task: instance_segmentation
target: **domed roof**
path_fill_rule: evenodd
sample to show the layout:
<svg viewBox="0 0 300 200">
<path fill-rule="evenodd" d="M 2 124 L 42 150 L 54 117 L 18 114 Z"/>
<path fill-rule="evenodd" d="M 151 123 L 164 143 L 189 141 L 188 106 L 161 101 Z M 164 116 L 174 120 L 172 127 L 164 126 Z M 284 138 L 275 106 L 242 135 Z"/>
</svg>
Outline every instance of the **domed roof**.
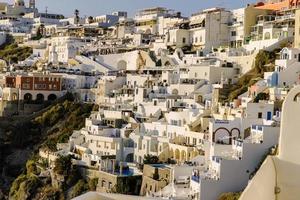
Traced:
<svg viewBox="0 0 300 200">
<path fill-rule="evenodd" d="M 85 154 L 92 154 L 92 152 L 88 147 L 85 151 Z"/>
</svg>

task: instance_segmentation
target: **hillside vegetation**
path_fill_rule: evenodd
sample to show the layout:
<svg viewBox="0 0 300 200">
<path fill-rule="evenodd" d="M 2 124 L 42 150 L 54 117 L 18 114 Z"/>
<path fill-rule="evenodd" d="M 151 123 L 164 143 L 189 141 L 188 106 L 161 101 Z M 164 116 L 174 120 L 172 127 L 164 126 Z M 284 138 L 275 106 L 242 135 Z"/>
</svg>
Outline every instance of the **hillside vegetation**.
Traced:
<svg viewBox="0 0 300 200">
<path fill-rule="evenodd" d="M 22 61 L 29 57 L 32 53 L 33 51 L 31 47 L 21 47 L 16 44 L 11 36 L 10 37 L 8 34 L 6 43 L 1 46 L 0 47 L 0 59 L 2 59 L 6 61 L 8 63 L 17 63 L 18 61 Z"/>
<path fill-rule="evenodd" d="M 254 84 L 260 79 L 264 77 L 264 73 L 267 72 L 272 71 L 274 70 L 274 66 L 277 51 L 268 52 L 268 51 L 261 50 L 257 55 L 255 59 L 255 61 L 254 68 L 245 74 L 241 76 L 236 84 L 228 85 L 224 87 L 224 88 L 220 90 L 220 100 L 223 102 L 233 101 L 235 99 L 240 95 L 246 92 L 247 92 L 248 88 L 249 87 Z M 269 66 L 265 66 L 269 64 L 271 65 Z"/>
<path fill-rule="evenodd" d="M 4 60 L 8 63 L 17 63 L 18 61 L 22 61 L 29 57 L 32 53 L 32 48 L 30 47 L 20 47 L 16 44 L 14 43 L 6 46 L 2 49 L 0 49 L 0 58 Z"/>
<path fill-rule="evenodd" d="M 59 101 L 52 105 L 41 114 L 33 118 L 30 116 L 19 118 L 21 117 L 2 118 L 0 121 L 0 172 L 4 167 L 4 176 L 0 175 L 0 190 L 5 193 L 9 190 L 12 181 L 17 178 L 13 183 L 18 185 L 18 187 L 11 187 L 12 196 L 17 197 L 24 194 L 18 192 L 21 187 L 22 191 L 32 192 L 26 190 L 26 187 L 36 187 L 40 184 L 39 182 L 32 173 L 26 173 L 25 166 L 28 159 L 33 158 L 37 155 L 38 149 L 42 147 L 52 150 L 56 150 L 56 144 L 59 142 L 66 142 L 74 130 L 81 129 L 84 125 L 86 116 L 87 118 L 93 109 L 98 109 L 93 105 L 74 102 L 74 99 L 72 95 L 67 95 L 65 99 Z M 29 195 L 27 199 L 32 199 Z M 31 167 L 33 170 L 35 167 Z"/>
</svg>

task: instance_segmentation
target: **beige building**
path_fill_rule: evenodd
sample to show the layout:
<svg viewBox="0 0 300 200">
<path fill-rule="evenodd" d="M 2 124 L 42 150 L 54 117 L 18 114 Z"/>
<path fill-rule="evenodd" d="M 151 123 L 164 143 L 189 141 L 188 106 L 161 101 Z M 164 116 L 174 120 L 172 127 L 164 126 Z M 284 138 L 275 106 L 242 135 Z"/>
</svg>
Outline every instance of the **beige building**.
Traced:
<svg viewBox="0 0 300 200">
<path fill-rule="evenodd" d="M 295 12 L 295 30 L 294 43 L 294 47 L 296 48 L 300 48 L 300 9 L 297 9 Z"/>
<path fill-rule="evenodd" d="M 143 179 L 140 195 L 144 195 L 158 192 L 159 191 L 166 186 L 171 182 L 171 176 L 172 170 L 167 165 L 161 164 L 158 164 L 154 165 L 144 165 L 143 174 Z"/>
</svg>

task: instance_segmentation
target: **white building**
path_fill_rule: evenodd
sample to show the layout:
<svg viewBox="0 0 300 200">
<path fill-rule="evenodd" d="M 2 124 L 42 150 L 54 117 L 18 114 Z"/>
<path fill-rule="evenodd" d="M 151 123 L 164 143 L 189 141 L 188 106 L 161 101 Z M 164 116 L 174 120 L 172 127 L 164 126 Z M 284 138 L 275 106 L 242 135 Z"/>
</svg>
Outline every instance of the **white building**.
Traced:
<svg viewBox="0 0 300 200">
<path fill-rule="evenodd" d="M 291 48 L 285 48 L 281 50 L 280 55 L 280 59 L 275 61 L 275 71 L 273 72 L 269 72 L 265 73 L 265 77 L 264 78 L 267 82 L 269 86 L 287 87 L 291 87 L 296 84 L 299 84 L 300 78 L 300 51 L 299 49 Z"/>
<path fill-rule="evenodd" d="M 81 41 L 78 39 L 67 36 L 60 36 L 56 37 L 52 37 L 51 39 L 51 43 L 49 45 L 49 58 L 48 62 L 51 63 L 55 64 L 62 63 L 68 63 L 69 59 L 75 58 L 76 54 L 77 55 L 79 48 L 81 44 Z"/>
<path fill-rule="evenodd" d="M 240 198 L 242 200 L 249 200 L 254 198 L 259 200 L 268 199 L 279 199 L 294 200 L 299 199 L 300 195 L 298 188 L 300 187 L 299 182 L 300 178 L 298 172 L 300 168 L 300 164 L 298 155 L 300 151 L 298 143 L 299 135 L 296 130 L 299 130 L 299 123 L 295 114 L 300 110 L 299 103 L 299 96 L 300 88 L 298 86 L 289 93 L 283 105 L 283 113 L 281 119 L 281 125 L 279 143 L 279 150 L 277 156 L 268 156 L 262 165 L 248 185 Z"/>
</svg>

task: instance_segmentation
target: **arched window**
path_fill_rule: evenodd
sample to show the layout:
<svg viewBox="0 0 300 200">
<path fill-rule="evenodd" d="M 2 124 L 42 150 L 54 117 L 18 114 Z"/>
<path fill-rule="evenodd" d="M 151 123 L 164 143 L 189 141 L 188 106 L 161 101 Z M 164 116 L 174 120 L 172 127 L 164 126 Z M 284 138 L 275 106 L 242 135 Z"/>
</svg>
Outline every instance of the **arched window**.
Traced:
<svg viewBox="0 0 300 200">
<path fill-rule="evenodd" d="M 269 32 L 266 32 L 264 36 L 265 41 L 266 40 L 271 39 L 271 36 Z"/>
</svg>

